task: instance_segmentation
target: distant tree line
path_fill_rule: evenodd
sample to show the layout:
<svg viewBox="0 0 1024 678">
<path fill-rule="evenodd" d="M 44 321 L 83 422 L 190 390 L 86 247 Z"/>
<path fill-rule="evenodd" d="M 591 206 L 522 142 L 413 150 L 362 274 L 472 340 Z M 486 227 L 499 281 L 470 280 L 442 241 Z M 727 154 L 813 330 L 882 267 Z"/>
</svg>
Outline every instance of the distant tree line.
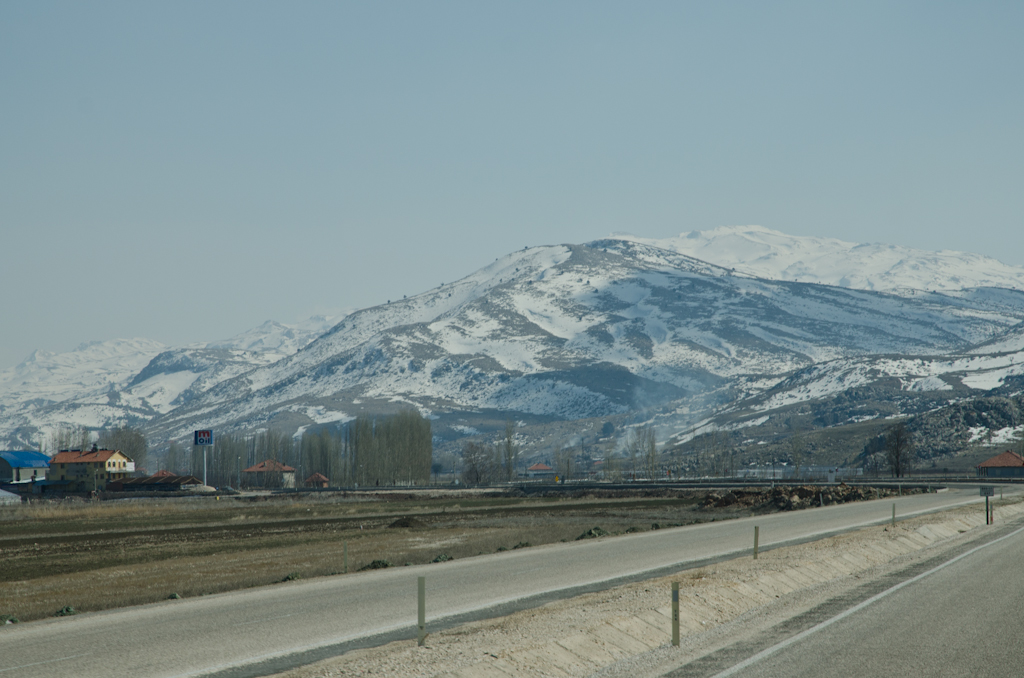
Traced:
<svg viewBox="0 0 1024 678">
<path fill-rule="evenodd" d="M 347 466 L 343 470 L 353 482 L 363 486 L 367 485 L 426 482 L 430 476 L 432 449 L 432 434 L 430 421 L 410 409 L 394 416 L 375 420 L 365 417 L 359 417 L 347 426 L 345 443 Z"/>
<path fill-rule="evenodd" d="M 388 417 L 359 417 L 344 426 L 303 433 L 299 440 L 279 431 L 270 430 L 251 435 L 219 434 L 215 436 L 213 449 L 206 452 L 207 483 L 216 486 L 237 486 L 246 484 L 244 470 L 265 460 L 272 460 L 296 469 L 296 482 L 299 486 L 309 476 L 320 472 L 332 486 L 369 486 L 403 484 L 422 484 L 429 481 L 432 455 L 432 434 L 430 421 L 410 409 Z M 203 477 L 203 449 L 174 441 L 168 446 L 164 467 L 171 472 Z M 266 474 L 262 481 L 266 487 L 280 486 L 280 474 Z"/>
</svg>

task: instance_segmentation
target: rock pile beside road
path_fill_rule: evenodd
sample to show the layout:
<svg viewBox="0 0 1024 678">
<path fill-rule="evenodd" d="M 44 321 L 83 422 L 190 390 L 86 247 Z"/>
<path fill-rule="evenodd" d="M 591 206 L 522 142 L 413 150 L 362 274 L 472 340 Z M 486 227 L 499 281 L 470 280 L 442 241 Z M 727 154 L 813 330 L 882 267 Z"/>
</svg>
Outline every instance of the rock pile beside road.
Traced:
<svg viewBox="0 0 1024 678">
<path fill-rule="evenodd" d="M 740 489 L 722 492 L 709 492 L 699 504 L 704 508 L 726 508 L 733 507 L 757 509 L 797 510 L 814 506 L 825 506 L 892 496 L 897 493 L 887 488 L 879 488 L 852 486 L 842 483 L 832 486 L 778 486 L 764 491 Z M 902 494 L 916 494 L 922 491 L 918 488 L 902 489 Z"/>
</svg>

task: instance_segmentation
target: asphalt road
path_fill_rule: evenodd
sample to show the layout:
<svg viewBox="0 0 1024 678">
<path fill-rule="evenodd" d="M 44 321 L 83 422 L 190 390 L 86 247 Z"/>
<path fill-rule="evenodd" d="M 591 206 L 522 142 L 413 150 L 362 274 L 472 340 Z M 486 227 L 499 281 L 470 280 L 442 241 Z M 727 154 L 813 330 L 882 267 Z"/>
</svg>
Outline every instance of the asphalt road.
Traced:
<svg viewBox="0 0 1024 678">
<path fill-rule="evenodd" d="M 726 521 L 589 541 L 543 546 L 437 564 L 380 570 L 43 621 L 0 628 L 0 678 L 50 676 L 160 678 L 214 674 L 229 676 L 255 676 L 340 653 L 346 649 L 415 635 L 417 575 L 427 576 L 427 627 L 499 614 L 540 601 L 746 553 L 752 548 L 754 524 L 759 526 L 761 549 L 808 540 L 889 520 L 893 500 L 880 500 Z M 976 488 L 896 498 L 898 519 L 980 500 Z"/>
<path fill-rule="evenodd" d="M 1024 553 L 1024 529 L 1020 522 L 994 531 L 992 540 L 955 554 L 947 554 L 892 575 L 889 582 L 875 582 L 791 620 L 753 640 L 743 642 L 667 674 L 665 678 L 817 678 L 823 675 L 838 678 L 869 676 L 1015 678 L 1024 675 L 1024 661 L 1019 653 L 1024 634 L 1024 577 L 1019 572 Z"/>
</svg>

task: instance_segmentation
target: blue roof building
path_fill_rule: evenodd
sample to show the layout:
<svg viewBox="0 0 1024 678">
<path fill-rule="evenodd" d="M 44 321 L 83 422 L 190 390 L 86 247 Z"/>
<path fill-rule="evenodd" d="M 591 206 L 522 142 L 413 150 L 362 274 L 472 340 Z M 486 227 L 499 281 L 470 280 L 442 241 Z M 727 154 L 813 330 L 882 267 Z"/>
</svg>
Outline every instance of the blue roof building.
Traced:
<svg viewBox="0 0 1024 678">
<path fill-rule="evenodd" d="M 11 483 L 28 483 L 46 478 L 51 458 L 41 452 L 33 451 L 0 451 L 0 483 L 6 484 Z"/>
</svg>

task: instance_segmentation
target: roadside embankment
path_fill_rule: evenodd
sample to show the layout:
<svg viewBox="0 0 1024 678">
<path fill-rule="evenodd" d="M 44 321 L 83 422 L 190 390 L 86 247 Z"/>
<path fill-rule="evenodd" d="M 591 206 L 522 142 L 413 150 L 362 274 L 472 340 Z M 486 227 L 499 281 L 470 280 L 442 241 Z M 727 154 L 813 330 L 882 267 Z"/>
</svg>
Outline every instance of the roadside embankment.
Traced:
<svg viewBox="0 0 1024 678">
<path fill-rule="evenodd" d="M 925 557 L 985 534 L 984 510 L 975 505 L 897 522 L 895 529 L 889 525 L 868 528 L 814 542 L 762 552 L 757 560 L 747 557 L 556 602 L 505 617 L 472 623 L 430 634 L 425 647 L 417 647 L 414 640 L 361 650 L 279 674 L 277 678 L 328 678 L 371 675 L 468 677 L 629 675 L 657 674 L 657 665 L 678 660 L 681 652 L 697 658 L 716 642 L 716 629 L 739 620 L 798 612 L 822 596 L 918 558 Z M 673 581 L 680 582 L 680 621 L 683 648 L 670 647 L 671 621 L 670 588 Z M 1006 501 L 994 509 L 997 523 L 1024 515 L 1024 503 Z"/>
</svg>

